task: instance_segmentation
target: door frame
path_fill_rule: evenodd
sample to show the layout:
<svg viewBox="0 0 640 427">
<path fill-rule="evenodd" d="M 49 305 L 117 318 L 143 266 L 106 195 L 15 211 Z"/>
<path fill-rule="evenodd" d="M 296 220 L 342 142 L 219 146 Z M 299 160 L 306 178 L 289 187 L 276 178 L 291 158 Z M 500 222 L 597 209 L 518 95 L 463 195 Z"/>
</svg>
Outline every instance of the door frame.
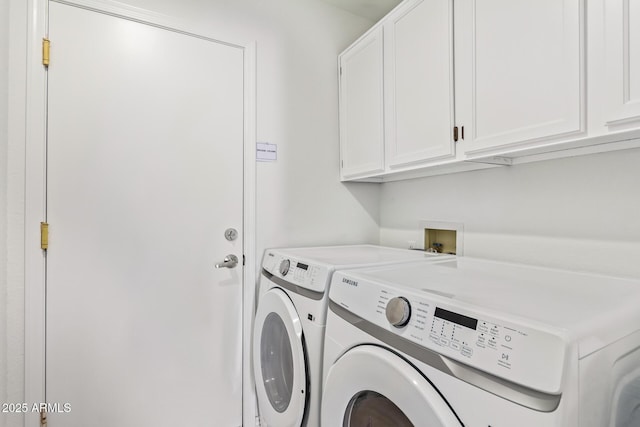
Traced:
<svg viewBox="0 0 640 427">
<path fill-rule="evenodd" d="M 244 72 L 244 96 L 243 203 L 243 243 L 246 262 L 243 270 L 242 315 L 242 360 L 243 371 L 242 386 L 242 413 L 243 425 L 255 425 L 256 413 L 256 398 L 251 359 L 251 344 L 256 282 L 256 166 L 255 153 L 256 131 L 256 40 L 240 40 L 235 36 L 212 34 L 204 27 L 194 28 L 171 17 L 110 0 L 28 0 L 26 7 L 28 21 L 10 35 L 26 41 L 26 104 L 24 116 L 25 165 L 24 234 L 25 337 L 24 358 L 25 367 L 24 386 L 25 402 L 34 403 L 45 402 L 46 358 L 46 256 L 40 248 L 40 221 L 46 221 L 46 160 L 47 74 L 42 64 L 42 38 L 48 36 L 48 2 L 52 1 L 123 18 L 242 49 Z M 38 426 L 40 422 L 38 413 L 25 413 L 24 426 Z M 11 0 L 11 7 L 18 6 L 19 0 Z"/>
</svg>

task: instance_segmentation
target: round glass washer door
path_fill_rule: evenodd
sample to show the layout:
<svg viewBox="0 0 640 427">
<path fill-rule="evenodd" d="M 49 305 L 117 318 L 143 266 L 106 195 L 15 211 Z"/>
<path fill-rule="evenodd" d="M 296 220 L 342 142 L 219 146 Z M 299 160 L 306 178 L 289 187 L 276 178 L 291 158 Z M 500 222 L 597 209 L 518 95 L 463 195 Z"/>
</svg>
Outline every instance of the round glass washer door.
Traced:
<svg viewBox="0 0 640 427">
<path fill-rule="evenodd" d="M 301 425 L 306 405 L 306 371 L 301 322 L 293 304 L 284 291 L 278 288 L 272 288 L 260 298 L 255 320 L 253 343 L 253 361 L 259 410 L 261 418 L 269 425 L 285 427 Z"/>
<path fill-rule="evenodd" d="M 362 345 L 349 350 L 331 366 L 327 376 L 323 392 L 321 417 L 323 425 L 348 427 L 381 426 L 408 427 L 461 427 L 462 425 L 446 402 L 432 385 L 410 364 L 392 352 L 374 345 Z"/>
</svg>

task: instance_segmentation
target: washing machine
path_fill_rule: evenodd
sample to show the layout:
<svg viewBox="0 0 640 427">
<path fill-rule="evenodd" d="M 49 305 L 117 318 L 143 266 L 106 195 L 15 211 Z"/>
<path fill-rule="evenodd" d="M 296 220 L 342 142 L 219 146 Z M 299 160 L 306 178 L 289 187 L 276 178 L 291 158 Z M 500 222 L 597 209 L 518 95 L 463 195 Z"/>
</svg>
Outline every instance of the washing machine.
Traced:
<svg viewBox="0 0 640 427">
<path fill-rule="evenodd" d="M 325 368 L 321 415 L 322 427 L 342 426 L 519 427 L 640 427 L 640 281 L 462 257 L 455 259 L 337 272 L 332 279 L 324 349 Z"/>
<path fill-rule="evenodd" d="M 419 251 L 398 249 L 369 245 L 341 246 L 266 250 L 263 259 L 258 303 L 254 326 L 253 347 L 253 364 L 256 383 L 256 389 L 261 425 L 277 427 L 304 426 L 314 427 L 319 425 L 322 372 L 322 352 L 328 300 L 328 288 L 334 271 L 377 265 L 397 264 L 419 260 L 441 259 L 450 255 L 440 255 Z"/>
</svg>

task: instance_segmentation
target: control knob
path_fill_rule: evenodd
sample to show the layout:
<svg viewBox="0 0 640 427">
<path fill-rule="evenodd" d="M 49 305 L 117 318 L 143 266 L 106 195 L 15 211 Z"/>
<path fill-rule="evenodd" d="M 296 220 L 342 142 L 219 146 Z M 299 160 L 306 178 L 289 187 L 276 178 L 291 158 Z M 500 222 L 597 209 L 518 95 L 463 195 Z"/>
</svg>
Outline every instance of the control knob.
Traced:
<svg viewBox="0 0 640 427">
<path fill-rule="evenodd" d="M 280 263 L 279 270 L 282 275 L 282 276 L 286 276 L 289 271 L 290 267 L 290 260 L 286 259 Z"/>
<path fill-rule="evenodd" d="M 405 326 L 409 322 L 411 315 L 411 307 L 409 302 L 406 298 L 402 297 L 393 297 L 387 304 L 385 312 L 387 320 L 395 327 L 399 328 Z"/>
</svg>

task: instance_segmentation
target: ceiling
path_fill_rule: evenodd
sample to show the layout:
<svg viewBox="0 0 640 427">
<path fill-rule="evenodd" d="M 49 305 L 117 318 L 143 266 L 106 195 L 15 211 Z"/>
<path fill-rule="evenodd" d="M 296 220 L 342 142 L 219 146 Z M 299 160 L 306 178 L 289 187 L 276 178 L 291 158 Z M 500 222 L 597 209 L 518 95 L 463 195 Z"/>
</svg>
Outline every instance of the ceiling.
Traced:
<svg viewBox="0 0 640 427">
<path fill-rule="evenodd" d="M 400 0 L 321 0 L 330 4 L 359 16 L 375 21 L 379 20 L 398 4 L 402 1 Z"/>
</svg>

